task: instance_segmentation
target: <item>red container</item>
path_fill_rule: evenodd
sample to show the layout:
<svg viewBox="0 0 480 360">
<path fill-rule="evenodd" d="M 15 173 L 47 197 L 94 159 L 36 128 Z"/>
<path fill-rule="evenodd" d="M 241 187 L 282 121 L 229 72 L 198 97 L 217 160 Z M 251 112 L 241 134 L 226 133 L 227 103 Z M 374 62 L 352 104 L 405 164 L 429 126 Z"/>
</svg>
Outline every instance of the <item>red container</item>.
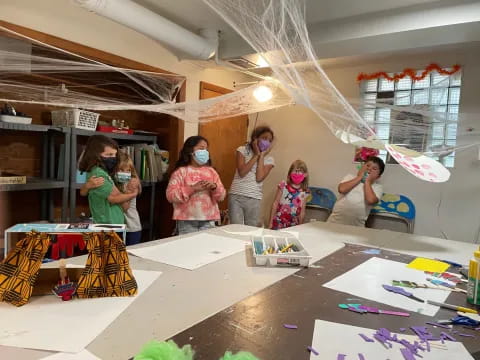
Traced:
<svg viewBox="0 0 480 360">
<path fill-rule="evenodd" d="M 125 134 L 130 134 L 130 135 L 134 133 L 134 130 L 132 129 L 122 129 L 111 126 L 98 125 L 97 130 L 97 131 L 106 132 L 116 133 Z"/>
</svg>

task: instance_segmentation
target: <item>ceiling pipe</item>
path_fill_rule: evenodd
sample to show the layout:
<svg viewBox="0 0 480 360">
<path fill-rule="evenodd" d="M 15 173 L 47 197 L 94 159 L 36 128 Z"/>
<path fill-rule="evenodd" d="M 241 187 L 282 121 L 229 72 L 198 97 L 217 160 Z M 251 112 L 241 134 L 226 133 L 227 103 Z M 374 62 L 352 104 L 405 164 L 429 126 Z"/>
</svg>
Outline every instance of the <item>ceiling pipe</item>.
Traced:
<svg viewBox="0 0 480 360">
<path fill-rule="evenodd" d="M 215 32 L 206 33 L 209 38 L 205 38 L 187 30 L 154 12 L 147 9 L 130 0 L 75 0 L 75 2 L 84 8 L 144 34 L 166 45 L 171 48 L 191 57 L 197 59 L 207 60 L 214 56 L 217 50 L 218 44 L 218 37 Z"/>
</svg>

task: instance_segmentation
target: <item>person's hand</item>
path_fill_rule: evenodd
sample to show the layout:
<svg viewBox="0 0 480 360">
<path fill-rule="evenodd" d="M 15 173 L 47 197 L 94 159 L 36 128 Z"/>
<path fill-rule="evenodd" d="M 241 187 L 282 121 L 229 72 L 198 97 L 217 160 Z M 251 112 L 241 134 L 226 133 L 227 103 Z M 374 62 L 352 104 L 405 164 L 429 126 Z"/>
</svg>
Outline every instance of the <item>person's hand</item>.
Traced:
<svg viewBox="0 0 480 360">
<path fill-rule="evenodd" d="M 368 184 L 372 184 L 380 177 L 380 173 L 379 170 L 375 169 L 371 169 L 365 181 L 366 182 L 370 183 Z"/>
<path fill-rule="evenodd" d="M 273 147 L 275 143 L 275 140 L 274 140 L 270 142 L 270 146 L 263 152 L 262 153 L 263 156 L 267 156 L 269 154 Z"/>
<path fill-rule="evenodd" d="M 212 191 L 216 190 L 217 186 L 216 183 L 207 181 L 206 180 L 206 184 L 205 185 L 208 190 Z"/>
<path fill-rule="evenodd" d="M 140 186 L 140 182 L 138 178 L 134 177 L 132 178 L 131 178 L 127 185 L 127 192 L 131 193 L 135 191 L 137 191 L 137 193 Z"/>
<path fill-rule="evenodd" d="M 251 142 L 252 149 L 255 155 L 259 155 L 261 153 L 258 146 L 258 138 L 254 140 L 253 140 L 252 144 Z"/>
<path fill-rule="evenodd" d="M 357 174 L 357 178 L 358 176 L 361 180 L 363 178 L 364 174 L 367 170 L 367 167 L 365 163 L 359 170 Z"/>
<path fill-rule="evenodd" d="M 199 181 L 193 185 L 191 186 L 195 193 L 196 192 L 203 191 L 208 189 L 207 186 L 208 182 L 204 180 L 200 180 L 202 181 Z"/>
<path fill-rule="evenodd" d="M 91 176 L 87 181 L 85 184 L 85 185 L 88 190 L 97 188 L 103 185 L 105 180 L 103 177 Z"/>
</svg>

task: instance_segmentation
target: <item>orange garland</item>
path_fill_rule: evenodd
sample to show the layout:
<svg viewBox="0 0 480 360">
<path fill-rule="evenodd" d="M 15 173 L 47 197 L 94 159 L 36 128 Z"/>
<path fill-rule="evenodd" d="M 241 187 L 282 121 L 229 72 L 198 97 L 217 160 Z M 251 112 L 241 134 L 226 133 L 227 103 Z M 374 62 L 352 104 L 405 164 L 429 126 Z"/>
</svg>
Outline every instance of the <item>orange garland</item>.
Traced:
<svg viewBox="0 0 480 360">
<path fill-rule="evenodd" d="M 438 65 L 434 63 L 432 63 L 423 70 L 422 74 L 418 76 L 416 75 L 417 71 L 413 69 L 409 68 L 404 69 L 403 72 L 390 76 L 384 71 L 371 74 L 360 73 L 357 77 L 357 81 L 368 80 L 376 79 L 382 77 L 390 81 L 397 81 L 407 76 L 411 78 L 416 81 L 423 80 L 431 71 L 436 71 L 440 74 L 445 75 L 451 75 L 457 72 L 461 69 L 461 66 L 457 64 L 454 65 L 451 71 L 443 69 Z"/>
</svg>

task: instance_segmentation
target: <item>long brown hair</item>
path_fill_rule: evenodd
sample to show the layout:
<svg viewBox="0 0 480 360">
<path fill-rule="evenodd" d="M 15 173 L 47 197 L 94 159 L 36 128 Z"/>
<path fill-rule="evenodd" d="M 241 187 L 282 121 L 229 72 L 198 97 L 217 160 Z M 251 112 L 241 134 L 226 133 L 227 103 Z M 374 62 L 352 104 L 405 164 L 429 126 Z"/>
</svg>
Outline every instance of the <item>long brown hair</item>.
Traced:
<svg viewBox="0 0 480 360">
<path fill-rule="evenodd" d="M 101 158 L 100 154 L 104 152 L 107 146 L 117 150 L 117 165 L 119 161 L 119 149 L 118 145 L 116 141 L 106 136 L 102 135 L 93 135 L 88 138 L 87 142 L 86 147 L 81 157 L 78 168 L 82 172 L 86 172 L 90 171 L 93 167 L 97 166 L 103 168 L 105 171 L 110 172 L 105 167 Z"/>
<path fill-rule="evenodd" d="M 305 162 L 301 160 L 295 160 L 291 165 L 288 172 L 287 179 L 288 184 L 292 184 L 290 177 L 290 174 L 296 169 L 301 169 L 304 173 L 308 175 L 308 170 L 307 166 Z M 302 181 L 301 186 L 302 190 L 307 192 L 309 191 L 308 182 L 308 176 L 305 176 L 304 180 Z"/>
<path fill-rule="evenodd" d="M 268 126 L 260 125 L 262 126 L 258 126 L 252 131 L 249 144 L 250 146 L 251 147 L 254 140 L 258 138 L 265 133 L 270 133 L 272 137 L 272 141 L 274 138 L 274 133 L 272 129 Z"/>
<path fill-rule="evenodd" d="M 208 147 L 209 144 L 207 139 L 203 137 L 198 135 L 199 136 L 192 136 L 187 138 L 182 148 L 179 153 L 179 157 L 177 161 L 173 170 L 175 170 L 181 167 L 188 166 L 191 162 L 193 154 L 193 148 L 197 145 L 202 141 L 206 142 Z M 206 165 L 212 166 L 212 162 L 210 158 Z"/>
</svg>

